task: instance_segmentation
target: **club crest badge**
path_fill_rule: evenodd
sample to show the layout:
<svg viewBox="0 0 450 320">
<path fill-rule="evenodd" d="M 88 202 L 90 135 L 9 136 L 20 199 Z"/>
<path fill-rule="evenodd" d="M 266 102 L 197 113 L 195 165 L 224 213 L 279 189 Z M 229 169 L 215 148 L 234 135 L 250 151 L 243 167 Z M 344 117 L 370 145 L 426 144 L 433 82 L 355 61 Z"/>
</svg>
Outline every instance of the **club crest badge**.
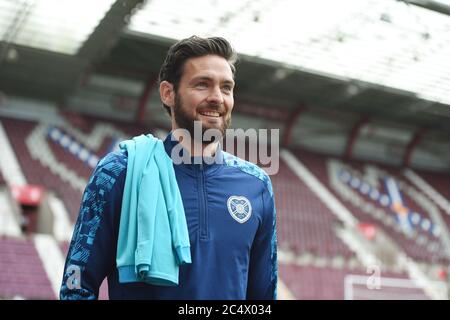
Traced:
<svg viewBox="0 0 450 320">
<path fill-rule="evenodd" d="M 251 204 L 250 202 L 246 197 L 242 196 L 230 196 L 228 199 L 227 204 L 228 210 L 230 214 L 237 222 L 242 223 L 246 222 L 251 216 L 252 210 Z"/>
</svg>

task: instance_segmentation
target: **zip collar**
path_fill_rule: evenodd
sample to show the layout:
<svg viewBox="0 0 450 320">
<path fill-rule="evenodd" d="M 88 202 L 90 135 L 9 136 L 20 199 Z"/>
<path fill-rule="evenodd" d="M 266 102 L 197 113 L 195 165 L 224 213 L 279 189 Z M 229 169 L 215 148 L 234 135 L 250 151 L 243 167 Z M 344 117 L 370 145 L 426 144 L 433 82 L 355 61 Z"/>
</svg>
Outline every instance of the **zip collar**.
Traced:
<svg viewBox="0 0 450 320">
<path fill-rule="evenodd" d="M 225 162 L 221 144 L 219 143 L 216 150 L 214 157 L 203 157 L 199 156 L 195 157 L 191 157 L 189 151 L 183 147 L 178 147 L 178 150 L 175 150 L 177 156 L 180 156 L 182 159 L 173 162 L 174 168 L 178 168 L 189 173 L 193 174 L 197 174 L 202 172 L 206 173 L 210 173 L 214 172 L 223 166 Z M 173 150 L 180 142 L 173 136 L 171 131 L 164 141 L 165 150 L 169 157 L 173 160 L 171 156 Z M 189 159 L 185 164 L 182 160 L 180 164 L 179 161 L 185 158 Z"/>
</svg>

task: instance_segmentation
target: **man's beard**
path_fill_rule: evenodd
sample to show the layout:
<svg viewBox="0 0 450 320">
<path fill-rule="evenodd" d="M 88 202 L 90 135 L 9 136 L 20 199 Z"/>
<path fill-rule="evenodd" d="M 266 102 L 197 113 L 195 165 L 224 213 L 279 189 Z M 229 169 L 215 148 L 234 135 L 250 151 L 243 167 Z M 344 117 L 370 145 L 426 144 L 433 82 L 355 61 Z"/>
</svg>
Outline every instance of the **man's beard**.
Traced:
<svg viewBox="0 0 450 320">
<path fill-rule="evenodd" d="M 204 123 L 200 119 L 196 119 L 189 114 L 185 111 L 181 97 L 177 92 L 175 98 L 174 114 L 175 120 L 179 128 L 185 129 L 190 133 L 191 137 L 195 138 L 194 129 L 194 121 L 200 121 L 202 128 L 202 140 L 205 135 L 206 130 L 211 129 L 215 129 L 219 131 L 222 139 L 225 135 L 225 131 L 231 124 L 231 117 L 229 117 L 223 121 L 219 127 L 213 126 L 209 127 L 205 127 Z M 209 109 L 218 111 L 219 107 L 210 105 L 208 108 Z M 204 142 L 201 143 L 209 144 L 212 141 Z"/>
</svg>

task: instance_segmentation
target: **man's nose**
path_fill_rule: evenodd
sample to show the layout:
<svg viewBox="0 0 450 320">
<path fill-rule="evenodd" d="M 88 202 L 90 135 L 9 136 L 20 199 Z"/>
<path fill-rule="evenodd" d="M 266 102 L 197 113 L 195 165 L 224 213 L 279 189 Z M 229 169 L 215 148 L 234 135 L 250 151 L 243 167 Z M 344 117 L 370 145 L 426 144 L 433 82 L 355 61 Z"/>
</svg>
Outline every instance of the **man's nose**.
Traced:
<svg viewBox="0 0 450 320">
<path fill-rule="evenodd" d="M 214 87 L 209 93 L 207 100 L 209 104 L 215 104 L 219 106 L 220 106 L 224 103 L 224 99 L 221 91 L 219 87 Z"/>
</svg>

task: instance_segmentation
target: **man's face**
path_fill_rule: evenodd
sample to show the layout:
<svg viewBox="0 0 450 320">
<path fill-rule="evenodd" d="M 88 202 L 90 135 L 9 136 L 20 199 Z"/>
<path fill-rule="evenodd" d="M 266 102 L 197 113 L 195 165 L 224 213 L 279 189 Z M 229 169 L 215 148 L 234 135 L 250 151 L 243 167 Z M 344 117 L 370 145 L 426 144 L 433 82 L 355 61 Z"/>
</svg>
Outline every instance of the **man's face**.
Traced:
<svg viewBox="0 0 450 320">
<path fill-rule="evenodd" d="M 175 98 L 174 113 L 175 121 L 177 126 L 188 130 L 193 137 L 194 133 L 194 121 L 201 121 L 202 125 L 202 133 L 209 129 L 218 129 L 224 137 L 225 130 L 229 127 L 231 120 L 231 113 L 234 103 L 233 93 L 234 85 L 233 75 L 229 63 L 223 58 L 216 55 L 205 56 L 188 59 L 185 63 L 183 72 Z"/>
</svg>

